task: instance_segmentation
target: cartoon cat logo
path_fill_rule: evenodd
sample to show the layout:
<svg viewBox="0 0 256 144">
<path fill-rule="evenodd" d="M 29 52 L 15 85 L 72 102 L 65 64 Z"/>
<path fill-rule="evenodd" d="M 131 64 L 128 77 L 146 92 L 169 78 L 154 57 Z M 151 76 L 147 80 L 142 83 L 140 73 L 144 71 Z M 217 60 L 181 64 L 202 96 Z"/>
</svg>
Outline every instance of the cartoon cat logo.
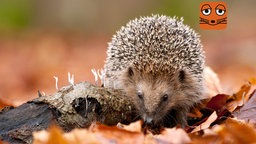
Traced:
<svg viewBox="0 0 256 144">
<path fill-rule="evenodd" d="M 213 29 L 218 30 L 225 29 L 227 25 L 227 7 L 225 2 L 202 2 L 200 5 L 200 28 L 203 29 Z"/>
</svg>

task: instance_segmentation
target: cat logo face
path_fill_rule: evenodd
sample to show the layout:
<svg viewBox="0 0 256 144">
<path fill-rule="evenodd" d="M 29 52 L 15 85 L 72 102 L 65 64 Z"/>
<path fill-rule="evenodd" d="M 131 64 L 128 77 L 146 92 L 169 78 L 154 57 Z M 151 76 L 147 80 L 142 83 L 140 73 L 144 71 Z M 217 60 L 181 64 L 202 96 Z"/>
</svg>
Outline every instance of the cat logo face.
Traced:
<svg viewBox="0 0 256 144">
<path fill-rule="evenodd" d="M 202 2 L 200 5 L 200 28 L 203 29 L 217 29 L 215 30 L 225 29 L 227 25 L 227 7 L 225 2 Z"/>
</svg>

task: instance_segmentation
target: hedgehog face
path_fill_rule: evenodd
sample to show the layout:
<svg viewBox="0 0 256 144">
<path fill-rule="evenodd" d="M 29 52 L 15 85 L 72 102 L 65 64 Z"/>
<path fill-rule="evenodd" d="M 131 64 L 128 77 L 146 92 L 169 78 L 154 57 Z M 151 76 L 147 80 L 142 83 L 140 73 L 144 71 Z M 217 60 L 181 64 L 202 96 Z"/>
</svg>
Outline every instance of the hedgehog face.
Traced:
<svg viewBox="0 0 256 144">
<path fill-rule="evenodd" d="M 196 88 L 193 86 L 196 82 L 190 76 L 188 72 L 181 70 L 176 73 L 172 75 L 164 74 L 158 73 L 160 74 L 147 73 L 138 71 L 130 66 L 126 71 L 123 81 L 124 85 L 124 89 L 130 97 L 131 96 L 135 106 L 136 106 L 139 114 L 143 120 L 146 125 L 153 126 L 164 125 L 165 121 L 172 119 L 175 125 L 179 123 L 183 124 L 180 119 L 180 118 L 175 115 L 175 111 L 183 111 L 181 110 L 187 111 L 194 102 L 197 101 L 200 94 L 196 94 Z"/>
<path fill-rule="evenodd" d="M 168 113 L 169 109 L 171 109 L 174 104 L 175 103 L 173 99 L 175 95 L 175 93 L 174 88 L 169 85 L 167 81 L 160 81 L 160 78 L 150 79 L 150 84 L 148 81 L 149 79 L 143 80 L 145 79 L 137 79 L 136 84 L 134 87 L 135 91 L 134 91 L 133 95 L 131 95 L 134 100 L 135 104 L 137 107 L 140 115 L 146 125 L 155 125 L 156 123 L 160 123 L 163 119 L 164 115 Z"/>
</svg>

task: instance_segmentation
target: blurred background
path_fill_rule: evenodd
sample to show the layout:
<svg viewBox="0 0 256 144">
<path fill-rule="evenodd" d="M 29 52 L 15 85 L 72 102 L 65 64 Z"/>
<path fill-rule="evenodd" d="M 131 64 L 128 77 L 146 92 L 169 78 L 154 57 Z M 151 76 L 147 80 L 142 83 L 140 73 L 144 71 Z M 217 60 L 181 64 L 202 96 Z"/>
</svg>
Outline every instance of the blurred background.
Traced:
<svg viewBox="0 0 256 144">
<path fill-rule="evenodd" d="M 200 0 L 195 1 L 179 0 L 128 0 L 110 0 L 106 1 L 98 0 L 54 0 L 0 0 L 0 7 L 0 101 L 4 101 L 16 106 L 24 102 L 37 97 L 37 90 L 49 94 L 56 93 L 54 75 L 59 78 L 59 87 L 63 86 L 68 84 L 67 77 L 68 72 L 75 75 L 75 83 L 86 81 L 94 82 L 94 78 L 91 72 L 92 68 L 99 69 L 103 67 L 106 55 L 107 43 L 111 41 L 112 35 L 130 20 L 142 16 L 148 16 L 152 14 L 162 14 L 172 16 L 184 17 L 184 23 L 189 25 L 197 31 L 201 36 L 207 58 L 206 59 L 207 64 L 218 74 L 223 88 L 226 93 L 231 94 L 239 89 L 239 87 L 249 79 L 256 76 L 256 13 L 255 9 L 256 1 L 252 0 L 240 1 L 242 0 L 226 0 L 228 8 L 228 20 L 227 29 L 223 30 L 201 30 L 199 27 L 199 8 Z"/>
</svg>

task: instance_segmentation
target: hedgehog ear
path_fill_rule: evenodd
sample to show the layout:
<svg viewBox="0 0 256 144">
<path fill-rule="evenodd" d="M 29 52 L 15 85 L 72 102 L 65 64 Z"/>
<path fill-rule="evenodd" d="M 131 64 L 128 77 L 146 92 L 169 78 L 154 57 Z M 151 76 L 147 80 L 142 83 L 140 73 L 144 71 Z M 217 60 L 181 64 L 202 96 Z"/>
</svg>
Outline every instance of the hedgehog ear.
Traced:
<svg viewBox="0 0 256 144">
<path fill-rule="evenodd" d="M 128 74 L 129 77 L 133 77 L 134 75 L 134 71 L 132 67 L 131 66 L 127 68 L 129 69 L 127 70 Z"/>
<path fill-rule="evenodd" d="M 186 74 L 185 70 L 179 70 L 177 74 L 178 81 L 181 83 L 184 83 L 186 81 L 187 77 L 187 72 Z"/>
</svg>

